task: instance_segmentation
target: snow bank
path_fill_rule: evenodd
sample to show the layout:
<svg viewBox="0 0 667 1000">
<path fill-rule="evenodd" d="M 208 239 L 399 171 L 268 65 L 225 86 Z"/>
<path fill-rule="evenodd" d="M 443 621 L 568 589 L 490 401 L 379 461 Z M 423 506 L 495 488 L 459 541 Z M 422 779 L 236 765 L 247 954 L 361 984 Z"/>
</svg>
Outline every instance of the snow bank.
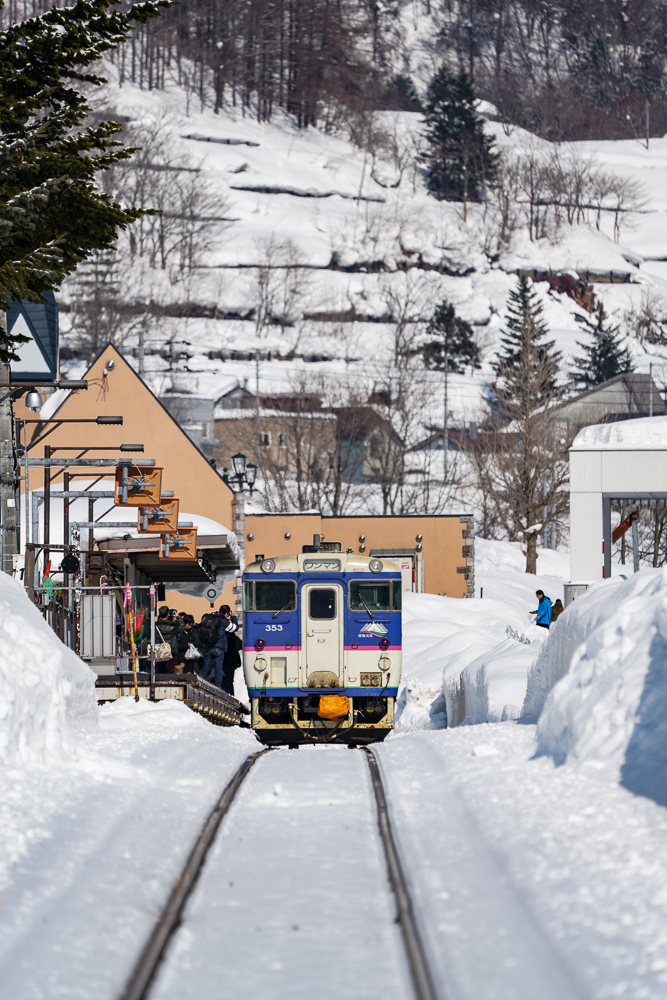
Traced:
<svg viewBox="0 0 667 1000">
<path fill-rule="evenodd" d="M 597 585 L 568 608 L 554 628 L 531 675 L 526 707 L 536 708 L 544 691 L 561 679 L 547 696 L 538 724 L 537 734 L 540 752 L 552 755 L 557 762 L 585 763 L 608 771 L 630 790 L 667 806 L 667 568 L 660 570 L 646 569 L 628 579 L 614 578 Z"/>
<path fill-rule="evenodd" d="M 435 729 L 466 723 L 494 722 L 519 717 L 525 694 L 527 674 L 537 654 L 538 644 L 543 641 L 544 631 L 530 624 L 526 614 L 508 602 L 484 599 L 463 600 L 424 594 L 405 594 L 403 615 L 404 685 L 397 702 L 397 730 L 402 731 L 417 729 Z"/>
<path fill-rule="evenodd" d="M 570 577 L 570 565 L 569 552 L 538 548 L 537 575 L 525 573 L 526 558 L 521 549 L 521 543 L 475 538 L 475 578 L 479 594 L 483 589 L 483 597 L 512 603 L 523 622 L 522 628 L 525 628 L 528 618 L 527 612 L 537 606 L 535 595 L 536 589 L 541 589 L 554 601 L 558 598 L 563 599 L 563 585 Z"/>
<path fill-rule="evenodd" d="M 20 584 L 4 573 L 0 573 L 0 761 L 6 764 L 28 763 L 41 761 L 72 751 L 71 728 L 97 724 L 97 714 L 93 672 L 72 652 L 63 645 L 28 598 Z"/>
<path fill-rule="evenodd" d="M 597 424 L 583 428 L 575 438 L 572 446 L 573 450 L 599 449 L 604 450 L 634 450 L 638 449 L 651 450 L 665 450 L 667 446 L 667 416 L 634 419 L 609 424 Z"/>
</svg>

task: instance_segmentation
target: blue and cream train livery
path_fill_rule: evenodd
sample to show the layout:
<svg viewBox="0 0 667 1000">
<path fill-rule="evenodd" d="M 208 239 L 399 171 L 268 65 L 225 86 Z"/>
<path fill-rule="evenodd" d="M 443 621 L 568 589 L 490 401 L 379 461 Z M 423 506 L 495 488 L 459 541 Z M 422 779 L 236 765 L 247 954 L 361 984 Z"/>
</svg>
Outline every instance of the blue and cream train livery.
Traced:
<svg viewBox="0 0 667 1000">
<path fill-rule="evenodd" d="M 344 553 L 339 542 L 320 543 L 316 535 L 313 546 L 305 546 L 302 554 L 278 557 L 249 564 L 244 575 L 244 671 L 252 708 L 252 727 L 263 743 L 339 742 L 357 744 L 383 739 L 394 726 L 394 706 L 401 675 L 401 572 L 393 562 Z"/>
</svg>

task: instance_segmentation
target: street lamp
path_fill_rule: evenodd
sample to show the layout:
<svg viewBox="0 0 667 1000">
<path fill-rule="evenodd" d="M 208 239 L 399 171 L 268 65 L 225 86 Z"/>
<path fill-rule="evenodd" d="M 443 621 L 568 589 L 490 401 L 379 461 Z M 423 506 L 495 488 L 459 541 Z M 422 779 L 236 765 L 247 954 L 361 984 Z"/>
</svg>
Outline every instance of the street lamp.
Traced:
<svg viewBox="0 0 667 1000">
<path fill-rule="evenodd" d="M 243 562 L 245 562 L 245 502 L 244 491 L 252 494 L 259 468 L 253 463 L 248 463 L 245 455 L 239 452 L 232 456 L 233 473 L 225 467 L 222 472 L 222 479 L 235 495 L 232 507 L 234 530 L 242 554 Z M 236 600 L 236 613 L 241 624 L 243 620 L 242 600 L 239 596 Z M 237 577 L 236 593 L 241 594 L 240 579 Z"/>
<path fill-rule="evenodd" d="M 222 478 L 226 485 L 236 494 L 242 493 L 246 490 L 252 494 L 258 470 L 256 465 L 252 463 L 247 463 L 246 455 L 239 453 L 232 456 L 232 463 L 234 471 L 232 474 L 225 466 L 222 473 Z"/>
<path fill-rule="evenodd" d="M 246 456 L 241 453 L 237 453 L 232 456 L 232 463 L 236 477 L 244 477 L 246 468 Z"/>
</svg>

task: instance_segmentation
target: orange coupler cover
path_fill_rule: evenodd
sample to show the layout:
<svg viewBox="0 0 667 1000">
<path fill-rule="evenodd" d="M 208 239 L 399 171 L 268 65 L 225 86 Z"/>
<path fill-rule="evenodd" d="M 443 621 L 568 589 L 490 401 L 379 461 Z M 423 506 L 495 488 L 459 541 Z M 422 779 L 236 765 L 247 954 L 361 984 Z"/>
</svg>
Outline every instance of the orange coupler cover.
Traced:
<svg viewBox="0 0 667 1000">
<path fill-rule="evenodd" d="M 320 697 L 318 713 L 319 717 L 330 720 L 338 720 L 349 713 L 349 698 L 337 695 L 324 695 Z"/>
</svg>

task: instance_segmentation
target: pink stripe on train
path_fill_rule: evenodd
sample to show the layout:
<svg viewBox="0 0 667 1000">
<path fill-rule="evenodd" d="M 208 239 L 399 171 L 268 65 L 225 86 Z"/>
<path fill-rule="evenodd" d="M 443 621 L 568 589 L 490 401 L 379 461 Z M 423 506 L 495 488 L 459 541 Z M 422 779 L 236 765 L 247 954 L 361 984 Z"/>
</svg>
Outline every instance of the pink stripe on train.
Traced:
<svg viewBox="0 0 667 1000">
<path fill-rule="evenodd" d="M 267 644 L 260 649 L 254 645 L 242 648 L 244 652 L 264 652 L 301 651 L 301 645 L 271 646 Z"/>
</svg>

